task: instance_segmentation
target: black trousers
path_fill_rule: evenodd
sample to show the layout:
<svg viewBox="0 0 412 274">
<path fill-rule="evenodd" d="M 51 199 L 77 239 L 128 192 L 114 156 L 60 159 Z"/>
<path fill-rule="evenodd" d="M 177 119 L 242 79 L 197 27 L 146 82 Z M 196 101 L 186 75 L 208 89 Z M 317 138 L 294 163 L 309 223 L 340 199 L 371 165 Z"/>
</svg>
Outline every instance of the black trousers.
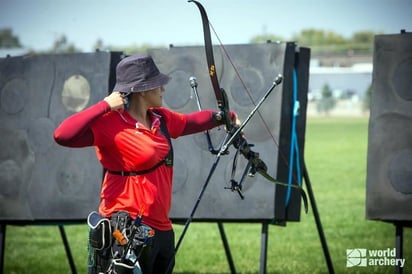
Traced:
<svg viewBox="0 0 412 274">
<path fill-rule="evenodd" d="M 164 231 L 155 230 L 155 235 L 152 240 L 151 246 L 145 247 L 139 261 L 143 274 L 156 274 L 163 273 L 167 274 L 172 273 L 173 267 L 175 262 L 174 259 L 174 230 Z M 171 265 L 168 273 L 167 271 L 170 263 Z"/>
</svg>

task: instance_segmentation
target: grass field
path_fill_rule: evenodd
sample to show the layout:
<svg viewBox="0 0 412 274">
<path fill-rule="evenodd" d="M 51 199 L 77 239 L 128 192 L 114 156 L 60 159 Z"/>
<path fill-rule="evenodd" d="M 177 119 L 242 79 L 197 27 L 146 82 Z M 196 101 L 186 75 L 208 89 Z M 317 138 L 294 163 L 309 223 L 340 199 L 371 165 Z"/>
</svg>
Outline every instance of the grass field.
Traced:
<svg viewBox="0 0 412 274">
<path fill-rule="evenodd" d="M 395 244 L 395 229 L 392 224 L 365 220 L 365 184 L 366 176 L 367 118 L 308 118 L 305 148 L 305 157 L 314 193 L 334 267 L 336 273 L 394 273 L 394 267 L 346 267 L 346 249 L 353 248 L 382 249 L 393 248 Z M 267 273 L 328 273 L 313 215 L 311 208 L 307 215 L 302 213 L 301 221 L 296 223 L 288 223 L 286 227 L 269 226 L 269 235 Z M 5 257 L 5 273 L 66 273 L 70 272 L 58 228 L 54 226 L 7 226 Z M 217 225 L 213 223 L 192 223 L 177 256 L 175 273 L 230 273 L 222 245 Z M 239 224 L 231 223 L 224 225 L 238 273 L 258 273 L 259 265 L 261 224 Z M 66 230 L 78 272 L 86 274 L 87 243 L 87 225 L 68 225 Z M 410 229 L 404 229 L 404 255 L 406 262 L 404 273 L 412 273 L 412 233 Z M 183 227 L 178 224 L 175 229 L 178 238 Z"/>
</svg>

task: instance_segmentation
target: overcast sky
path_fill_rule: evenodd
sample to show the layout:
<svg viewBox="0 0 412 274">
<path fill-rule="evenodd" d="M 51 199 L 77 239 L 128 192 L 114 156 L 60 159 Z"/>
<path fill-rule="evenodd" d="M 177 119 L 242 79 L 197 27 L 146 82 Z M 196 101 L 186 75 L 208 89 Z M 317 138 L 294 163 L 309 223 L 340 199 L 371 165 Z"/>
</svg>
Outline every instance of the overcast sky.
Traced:
<svg viewBox="0 0 412 274">
<path fill-rule="evenodd" d="M 97 40 L 101 39 L 105 45 L 122 46 L 149 44 L 156 46 L 172 44 L 179 45 L 195 45 L 203 44 L 203 34 L 200 13 L 195 5 L 184 0 L 0 0 L 0 28 L 11 28 L 25 47 L 40 50 L 50 49 L 57 38 L 64 34 L 72 44 L 85 51 L 92 51 Z M 260 34 L 273 34 L 282 36 L 286 41 L 303 29 L 313 28 L 333 31 L 348 38 L 355 32 L 366 30 L 387 33 L 398 33 L 402 28 L 412 32 L 412 0 L 281 0 L 200 0 L 208 14 L 210 21 L 224 44 L 248 43 L 253 36 Z"/>
</svg>

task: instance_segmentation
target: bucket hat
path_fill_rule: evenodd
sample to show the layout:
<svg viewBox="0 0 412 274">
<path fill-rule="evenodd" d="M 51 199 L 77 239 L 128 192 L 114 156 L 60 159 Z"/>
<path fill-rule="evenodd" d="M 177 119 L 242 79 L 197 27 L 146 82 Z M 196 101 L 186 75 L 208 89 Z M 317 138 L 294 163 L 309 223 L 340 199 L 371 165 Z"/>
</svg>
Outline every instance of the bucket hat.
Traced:
<svg viewBox="0 0 412 274">
<path fill-rule="evenodd" d="M 114 87 L 113 91 L 126 92 L 140 92 L 157 88 L 167 84 L 170 79 L 170 77 L 165 74 L 161 73 L 154 62 L 151 56 L 146 54 L 139 54 L 126 57 L 119 62 L 116 68 L 116 83 Z"/>
</svg>

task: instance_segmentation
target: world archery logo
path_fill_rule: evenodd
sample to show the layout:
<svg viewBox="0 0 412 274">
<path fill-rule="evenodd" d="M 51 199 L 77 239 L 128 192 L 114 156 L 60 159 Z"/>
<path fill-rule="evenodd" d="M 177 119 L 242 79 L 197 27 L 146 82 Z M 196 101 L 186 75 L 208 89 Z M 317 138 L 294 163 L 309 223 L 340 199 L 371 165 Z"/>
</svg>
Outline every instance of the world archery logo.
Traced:
<svg viewBox="0 0 412 274">
<path fill-rule="evenodd" d="M 367 250 L 358 248 L 359 249 L 348 249 L 346 250 L 347 260 L 346 266 L 348 267 L 361 266 L 367 266 L 367 257 L 366 259 Z"/>
<path fill-rule="evenodd" d="M 405 258 L 396 258 L 396 248 L 379 249 L 373 250 L 371 249 L 369 250 L 361 248 L 354 249 L 346 249 L 347 261 L 346 266 L 351 267 L 382 266 L 397 266 L 404 267 L 405 263 Z"/>
</svg>

